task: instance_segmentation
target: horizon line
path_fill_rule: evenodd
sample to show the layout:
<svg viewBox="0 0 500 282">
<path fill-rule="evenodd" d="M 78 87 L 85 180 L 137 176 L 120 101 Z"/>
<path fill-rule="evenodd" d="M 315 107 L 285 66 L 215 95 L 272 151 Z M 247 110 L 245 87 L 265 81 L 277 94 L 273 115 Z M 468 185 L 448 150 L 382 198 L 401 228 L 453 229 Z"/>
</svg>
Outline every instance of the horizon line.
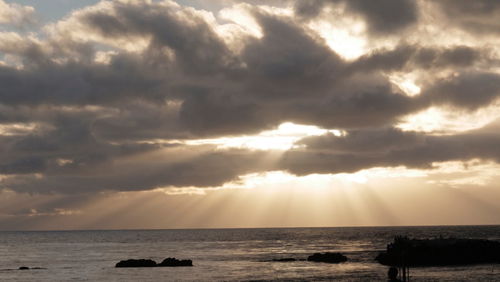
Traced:
<svg viewBox="0 0 500 282">
<path fill-rule="evenodd" d="M 0 230 L 0 232 L 71 232 L 114 231 L 159 231 L 204 230 L 230 230 L 253 229 L 321 229 L 350 228 L 395 228 L 400 227 L 402 228 L 409 227 L 477 227 L 500 226 L 500 222 L 496 224 L 446 224 L 424 225 L 371 225 L 341 226 L 300 226 L 278 227 L 197 227 L 175 228 L 134 228 L 112 229 L 43 229 L 37 230 L 33 229 L 19 230 Z"/>
</svg>

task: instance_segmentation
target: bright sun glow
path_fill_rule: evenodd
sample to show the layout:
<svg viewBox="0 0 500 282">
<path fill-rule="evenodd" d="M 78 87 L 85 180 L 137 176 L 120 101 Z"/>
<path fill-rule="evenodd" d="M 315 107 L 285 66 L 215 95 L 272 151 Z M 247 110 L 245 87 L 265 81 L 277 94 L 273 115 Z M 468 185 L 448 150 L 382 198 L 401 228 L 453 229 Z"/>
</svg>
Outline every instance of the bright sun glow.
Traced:
<svg viewBox="0 0 500 282">
<path fill-rule="evenodd" d="M 320 36 L 324 39 L 329 47 L 345 59 L 354 59 L 365 53 L 365 48 L 366 42 L 359 34 L 363 29 L 363 25 L 360 23 L 353 23 L 349 29 L 341 29 L 334 26 L 330 23 L 325 21 L 318 21 L 310 23 L 310 27 L 318 32 Z"/>
<path fill-rule="evenodd" d="M 243 4 L 239 4 L 241 5 L 236 5 L 230 8 L 225 8 L 220 11 L 218 15 L 220 19 L 236 24 L 241 30 L 250 35 L 260 38 L 264 35 L 261 28 L 254 18 L 247 9 L 247 5 Z"/>
<path fill-rule="evenodd" d="M 396 85 L 404 92 L 409 96 L 415 96 L 421 93 L 421 89 L 419 86 L 415 84 L 415 76 L 411 74 L 394 74 L 389 77 L 390 81 Z"/>
<path fill-rule="evenodd" d="M 485 161 L 478 159 L 474 159 L 465 162 L 461 161 L 454 161 L 435 163 L 432 165 L 436 168 L 429 174 L 430 178 L 429 183 L 447 186 L 458 187 L 465 187 L 473 185 L 476 186 L 488 185 L 490 183 L 494 183 L 496 178 L 500 177 L 500 165 L 490 161 Z"/>
<path fill-rule="evenodd" d="M 419 178 L 427 176 L 427 172 L 420 170 L 410 169 L 400 166 L 401 167 L 385 168 L 379 167 L 362 170 L 354 173 L 322 174 L 312 174 L 304 176 L 296 176 L 286 172 L 278 171 L 263 173 L 259 173 L 249 174 L 241 177 L 242 181 L 239 183 L 231 184 L 243 187 L 250 188 L 265 187 L 270 185 L 298 183 L 298 186 L 302 186 L 310 188 L 313 186 L 317 188 L 323 188 L 332 187 L 349 184 L 365 184 L 371 181 L 381 181 L 385 179 L 402 178 Z"/>
<path fill-rule="evenodd" d="M 365 36 L 365 23 L 355 18 L 347 17 L 342 9 L 343 8 L 336 8 L 328 7 L 324 9 L 324 14 L 313 20 L 308 25 L 308 27 L 318 33 L 318 35 L 322 37 L 330 48 L 345 59 L 350 60 L 355 59 L 366 53 L 367 42 Z"/>
<path fill-rule="evenodd" d="M 431 132 L 439 134 L 449 134 L 455 132 L 461 132 L 480 128 L 497 119 L 500 118 L 500 104 L 496 104 L 482 109 L 475 112 L 470 112 L 458 111 L 451 109 L 447 109 L 432 107 L 416 114 L 405 117 L 397 126 L 399 128 L 406 131 L 414 131 Z"/>
<path fill-rule="evenodd" d="M 213 144 L 220 148 L 244 148 L 266 150 L 287 150 L 293 147 L 295 142 L 305 137 L 310 136 L 322 135 L 327 133 L 331 133 L 338 136 L 342 135 L 342 132 L 338 130 L 330 130 L 322 129 L 316 126 L 300 125 L 288 122 L 282 124 L 275 130 L 264 131 L 257 135 L 249 136 L 227 137 L 212 139 L 200 139 L 187 141 L 186 144 L 191 145 Z"/>
<path fill-rule="evenodd" d="M 362 170 L 354 173 L 324 174 L 312 174 L 304 176 L 297 176 L 284 171 L 274 171 L 262 173 L 253 173 L 241 176 L 237 181 L 226 183 L 219 187 L 210 187 L 206 188 L 188 187 L 179 188 L 173 187 L 168 187 L 160 188 L 156 190 L 172 195 L 183 194 L 204 194 L 210 191 L 225 189 L 286 189 L 286 191 L 297 189 L 306 189 L 312 193 L 321 193 L 331 189 L 335 189 L 339 187 L 350 187 L 353 185 L 363 185 L 374 181 L 379 182 L 383 182 L 390 179 L 405 178 L 422 178 L 428 176 L 428 172 L 422 170 L 410 169 L 402 167 L 386 168 L 380 167 Z M 440 167 L 441 164 L 435 164 Z M 443 167 L 447 167 L 444 163 Z"/>
<path fill-rule="evenodd" d="M 6 136 L 19 135 L 23 135 L 27 134 L 32 131 L 36 128 L 36 124 L 34 123 L 14 123 L 12 124 L 0 124 L 0 135 Z"/>
</svg>

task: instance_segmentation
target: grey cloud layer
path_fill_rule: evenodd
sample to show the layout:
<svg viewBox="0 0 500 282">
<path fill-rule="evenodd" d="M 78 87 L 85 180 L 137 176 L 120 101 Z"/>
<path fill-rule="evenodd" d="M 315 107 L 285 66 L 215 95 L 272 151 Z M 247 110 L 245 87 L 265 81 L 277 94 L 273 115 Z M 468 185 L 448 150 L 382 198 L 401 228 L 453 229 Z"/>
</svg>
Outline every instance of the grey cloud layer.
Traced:
<svg viewBox="0 0 500 282">
<path fill-rule="evenodd" d="M 382 35 L 394 33 L 402 30 L 416 23 L 418 19 L 418 12 L 416 1 L 410 0 L 386 0 L 374 1 L 352 0 L 320 0 L 316 1 L 296 1 L 295 5 L 295 9 L 298 14 L 307 17 L 313 17 L 318 15 L 324 6 L 331 5 L 344 5 L 346 10 L 362 17 L 365 21 L 368 27 L 369 31 L 375 35 Z"/>
<path fill-rule="evenodd" d="M 302 175 L 314 173 L 332 173 L 353 172 L 372 167 L 381 167 L 402 166 L 418 168 L 431 168 L 434 162 L 456 161 L 472 159 L 476 158 L 500 162 L 500 133 L 496 130 L 491 131 L 491 127 L 498 129 L 500 119 L 485 128 L 451 136 L 437 136 L 414 132 L 406 132 L 393 128 L 371 129 L 350 131 L 347 135 L 338 137 L 332 134 L 316 137 L 310 137 L 303 139 L 298 143 L 305 145 L 305 149 L 296 149 L 288 151 L 281 160 L 280 166 L 295 174 Z"/>
<path fill-rule="evenodd" d="M 435 1 L 435 4 L 447 18 L 450 21 L 467 31 L 473 34 L 485 35 L 486 34 L 498 34 L 500 31 L 500 25 L 498 18 L 500 15 L 500 2 L 493 0 L 479 0 L 475 1 L 459 0 L 444 0 L 442 1 Z"/>
<path fill-rule="evenodd" d="M 164 186 L 217 186 L 248 173 L 284 169 L 299 174 L 353 171 L 374 166 L 406 165 L 424 167 L 435 161 L 474 158 L 488 158 L 488 151 L 498 161 L 493 145 L 499 138 L 475 133 L 449 137 L 437 137 L 388 129 L 403 116 L 434 106 L 450 106 L 472 111 L 495 102 L 500 94 L 500 77 L 491 68 L 499 65 L 489 47 L 439 46 L 402 42 L 392 48 L 376 50 L 351 61 L 346 60 L 329 48 L 323 39 L 304 26 L 304 22 L 318 15 L 324 5 L 346 5 L 346 13 L 359 17 L 368 24 L 370 37 L 379 37 L 406 32 L 419 22 L 419 6 L 413 1 L 382 1 L 375 5 L 369 1 L 302 1 L 295 3 L 296 18 L 274 15 L 255 7 L 249 10 L 262 30 L 263 37 L 240 36 L 241 52 L 234 52 L 215 31 L 213 26 L 196 11 L 162 2 L 139 1 L 131 3 L 117 1 L 100 4 L 100 9 L 88 9 L 74 13 L 56 26 L 53 33 L 40 40 L 3 34 L 0 51 L 19 64 L 0 64 L 0 125 L 34 124 L 35 128 L 27 133 L 0 134 L 0 174 L 10 176 L 0 181 L 0 187 L 26 192 L 55 192 L 74 193 L 107 190 L 144 190 Z M 277 126 L 286 121 L 347 130 L 351 134 L 342 138 L 327 136 L 303 140 L 307 150 L 290 150 L 280 160 L 271 152 L 244 150 L 217 150 L 209 146 L 192 148 L 181 144 L 179 140 L 257 133 Z M 422 83 L 422 95 L 410 97 L 392 83 L 387 75 L 413 71 L 445 73 L 438 77 L 429 76 Z M 143 51 L 128 51 L 108 42 L 149 41 Z M 99 53 L 109 51 L 109 64 L 93 60 Z M 474 148 L 481 145 L 485 149 L 467 150 L 461 143 Z M 88 41 L 76 39 L 88 33 Z M 169 152 L 176 151 L 183 159 Z"/>
<path fill-rule="evenodd" d="M 184 187 L 194 186 L 201 187 L 215 187 L 231 181 L 237 181 L 240 175 L 274 169 L 276 156 L 268 152 L 241 150 L 214 151 L 209 148 L 200 148 L 178 149 L 174 148 L 169 151 L 157 151 L 144 154 L 138 158 L 117 157 L 113 161 L 101 162 L 92 166 L 76 170 L 57 167 L 53 167 L 45 173 L 43 177 L 26 175 L 9 178 L 3 181 L 4 185 L 16 191 L 34 193 L 62 193 L 66 194 L 79 193 L 93 193 L 105 190 L 124 191 L 139 191 L 171 186 Z"/>
</svg>

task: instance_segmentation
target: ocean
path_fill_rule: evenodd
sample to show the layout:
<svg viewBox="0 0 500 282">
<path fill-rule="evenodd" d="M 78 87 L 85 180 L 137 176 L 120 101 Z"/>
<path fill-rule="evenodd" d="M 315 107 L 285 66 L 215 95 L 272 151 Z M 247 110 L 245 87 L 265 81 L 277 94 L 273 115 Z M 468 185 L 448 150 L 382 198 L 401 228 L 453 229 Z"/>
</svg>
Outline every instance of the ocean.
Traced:
<svg viewBox="0 0 500 282">
<path fill-rule="evenodd" d="M 16 231 L 0 232 L 0 281 L 209 281 L 269 281 L 386 281 L 387 267 L 377 263 L 374 258 L 397 234 L 420 238 L 443 236 L 500 240 L 500 226 L 433 226 L 429 227 L 362 227 L 230 229 L 140 230 L 86 231 Z M 500 264 L 484 264 L 456 267 L 422 267 L 410 269 L 411 281 L 500 281 Z M 164 268 L 114 268 L 118 261 L 131 258 L 145 258 L 160 261 L 167 257 L 175 257 L 179 259 L 192 259 L 194 267 Z M 304 259 L 315 252 L 341 252 L 349 258 L 348 262 L 337 264 L 316 263 L 305 261 L 283 262 L 273 262 L 269 260 L 289 257 Z M 45 269 L 18 270 L 19 266 L 40 267 Z"/>
</svg>

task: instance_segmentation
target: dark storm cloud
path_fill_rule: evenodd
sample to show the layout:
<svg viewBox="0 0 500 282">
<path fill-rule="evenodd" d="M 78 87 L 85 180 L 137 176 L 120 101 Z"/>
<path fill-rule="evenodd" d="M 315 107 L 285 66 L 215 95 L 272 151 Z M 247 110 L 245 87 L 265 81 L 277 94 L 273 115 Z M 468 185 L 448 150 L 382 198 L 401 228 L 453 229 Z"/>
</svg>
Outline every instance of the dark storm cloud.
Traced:
<svg viewBox="0 0 500 282">
<path fill-rule="evenodd" d="M 395 122 L 396 118 L 408 113 L 416 111 L 421 108 L 417 100 L 407 96 L 398 92 L 394 92 L 388 83 L 378 82 L 367 83 L 360 85 L 355 85 L 359 80 L 354 79 L 349 81 L 330 96 L 313 104 L 301 103 L 294 104 L 292 109 L 294 115 L 289 118 L 297 123 L 316 124 L 326 128 L 355 128 L 387 125 Z"/>
<path fill-rule="evenodd" d="M 402 46 L 392 50 L 375 52 L 348 64 L 332 51 L 319 39 L 311 37 L 303 28 L 293 22 L 256 12 L 257 19 L 263 30 L 263 38 L 249 40 L 239 58 L 234 57 L 206 23 L 195 16 L 193 23 L 173 13 L 170 8 L 158 5 L 129 5 L 115 2 L 112 13 L 93 11 L 78 16 L 80 20 L 108 38 L 127 38 L 133 35 L 148 35 L 153 37 L 151 45 L 141 54 L 123 53 L 111 56 L 109 65 L 86 63 L 79 60 L 58 64 L 51 61 L 52 56 L 35 43 L 23 54 L 31 64 L 25 69 L 3 67 L 0 71 L 0 81 L 4 86 L 0 92 L 0 100 L 5 104 L 36 104 L 105 105 L 120 108 L 120 115 L 96 123 L 100 125 L 107 124 L 110 132 L 101 131 L 104 136 L 117 136 L 121 118 L 132 119 L 123 105 L 139 99 L 162 105 L 165 99 L 177 99 L 181 104 L 178 118 L 173 112 L 166 120 L 153 113 L 148 117 L 137 117 L 135 129 L 141 131 L 141 119 L 145 128 L 164 128 L 158 136 L 189 136 L 184 133 L 172 132 L 181 129 L 195 135 L 207 136 L 249 133 L 271 128 L 286 120 L 316 124 L 324 120 L 320 125 L 328 127 L 353 127 L 387 124 L 399 116 L 423 108 L 420 102 L 390 89 L 388 80 L 375 73 L 422 65 L 445 66 L 471 64 L 480 57 L 477 50 L 461 46 L 447 50 Z M 163 48 L 173 49 L 176 56 L 173 60 L 162 53 Z M 368 109 L 366 119 L 361 115 L 353 116 L 353 111 L 364 111 Z M 159 120 L 173 124 L 166 127 L 159 124 Z M 355 75 L 360 72 L 365 73 L 364 78 Z"/>
<path fill-rule="evenodd" d="M 144 159 L 121 159 L 117 158 L 113 164 L 107 162 L 90 166 L 75 172 L 66 173 L 60 170 L 49 171 L 42 177 L 30 175 L 20 176 L 3 180 L 2 185 L 17 192 L 40 193 L 61 193 L 65 194 L 82 193 L 93 193 L 101 191 L 139 191 L 172 186 L 183 187 L 194 186 L 201 187 L 218 186 L 230 181 L 236 181 L 240 175 L 273 169 L 272 165 L 274 158 L 273 153 L 257 151 L 236 150 L 215 151 L 209 148 L 190 148 L 188 152 L 174 149 L 172 153 L 157 152 Z M 177 159 L 179 155 L 192 155 L 182 159 Z"/>
<path fill-rule="evenodd" d="M 500 162 L 500 133 L 487 130 L 475 130 L 460 134 L 447 136 L 438 136 L 415 132 L 406 132 L 392 128 L 384 128 L 380 129 L 374 129 L 351 131 L 344 136 L 337 136 L 330 134 L 322 136 L 305 138 L 298 143 L 305 146 L 305 148 L 291 150 L 284 154 L 279 165 L 294 174 L 303 175 L 314 173 L 334 173 L 353 172 L 374 167 L 388 167 L 403 166 L 415 168 L 431 168 L 434 162 L 455 161 L 464 161 L 476 158 Z M 499 121 L 494 122 L 498 128 Z"/>
<path fill-rule="evenodd" d="M 50 126 L 45 127 L 41 124 L 40 129 L 36 129 L 26 134 L 0 136 L 0 153 L 3 157 L 0 161 L 0 174 L 12 174 L 43 173 L 56 170 L 69 172 L 87 168 L 105 162 L 110 162 L 115 158 L 133 155 L 159 149 L 163 145 L 136 143 L 112 144 L 98 139 L 92 132 L 92 115 L 88 113 L 58 113 L 39 121 L 50 122 Z M 66 162 L 61 165 L 61 161 Z"/>
<path fill-rule="evenodd" d="M 99 118 L 94 120 L 92 124 L 92 131 L 95 136 L 104 140 L 120 142 L 130 142 L 153 139 L 187 139 L 195 137 L 189 132 L 188 128 L 183 127 L 179 119 L 179 104 L 159 103 L 154 104 L 139 100 L 128 103 L 123 103 L 118 110 L 113 110 L 112 114 L 103 115 Z"/>
<path fill-rule="evenodd" d="M 496 64 L 494 59 L 490 55 L 490 50 L 486 49 L 473 48 L 468 46 L 450 46 L 446 48 L 440 48 L 424 47 L 416 45 L 401 44 L 392 49 L 380 49 L 362 56 L 353 62 L 347 67 L 348 71 L 355 72 L 361 72 L 384 71 L 388 72 L 395 71 L 430 70 L 435 70 L 457 68 L 466 68 L 485 63 Z"/>
<path fill-rule="evenodd" d="M 428 86 L 421 98 L 423 100 L 429 100 L 434 104 L 447 104 L 470 110 L 476 110 L 482 106 L 486 106 L 497 100 L 500 95 L 500 75 L 496 73 L 486 72 L 475 72 L 471 71 L 453 75 L 444 79 L 434 81 L 433 84 Z"/>
<path fill-rule="evenodd" d="M 461 28 L 473 34 L 477 35 L 498 34 L 500 31 L 500 22 L 497 20 L 500 15 L 500 2 L 495 0 L 478 0 L 474 1 L 462 0 L 445 0 L 441 1 L 428 1 L 431 3 L 438 6 L 438 7 L 449 22 L 456 24 Z"/>
<path fill-rule="evenodd" d="M 385 34 L 399 31 L 415 23 L 418 18 L 418 12 L 415 0 L 383 0 L 375 1 L 351 0 L 345 2 L 348 8 L 354 12 L 358 13 L 365 17 L 367 24 L 369 30 L 376 34 Z"/>
<path fill-rule="evenodd" d="M 263 38 L 251 40 L 246 46 L 241 57 L 248 67 L 246 71 L 251 78 L 266 83 L 265 87 L 269 88 L 276 82 L 281 83 L 276 92 L 280 95 L 313 95 L 318 89 L 311 88 L 319 84 L 319 89 L 339 78 L 339 71 L 344 67 L 344 63 L 337 54 L 331 51 L 321 40 L 311 37 L 303 28 L 292 22 L 272 16 L 257 14 L 257 19 L 264 33 Z M 309 93 L 293 91 L 294 87 L 310 87 Z M 265 91 L 254 94 L 270 96 Z"/>
<path fill-rule="evenodd" d="M 165 82 L 158 78 L 158 74 L 154 72 L 154 65 L 150 70 L 130 56 L 115 56 L 109 66 L 105 66 L 70 63 L 63 65 L 49 63 L 26 69 L 16 69 L 9 67 L 0 67 L 0 82 L 3 86 L 0 91 L 0 102 L 9 105 L 24 105 L 29 104 L 33 105 L 46 104 L 81 105 L 110 103 L 117 100 L 130 99 L 140 93 L 142 97 L 153 100 L 157 98 L 159 86 Z"/>
<path fill-rule="evenodd" d="M 425 167 L 434 161 L 473 158 L 498 158 L 493 146 L 498 137 L 480 133 L 441 137 L 390 129 L 403 116 L 434 106 L 450 106 L 475 111 L 498 100 L 499 75 L 488 69 L 498 63 L 489 47 L 474 47 L 462 45 L 434 46 L 421 43 L 401 43 L 391 48 L 374 50 L 354 60 L 346 60 L 330 49 L 324 40 L 304 25 L 304 18 L 316 16 L 327 1 L 299 1 L 295 6 L 302 19 L 276 15 L 255 7 L 248 9 L 262 30 L 262 38 L 242 36 L 240 52 L 234 52 L 207 21 L 193 10 L 161 2 L 134 1 L 130 3 L 115 1 L 99 4 L 99 8 L 75 12 L 53 28 L 55 33 L 41 39 L 1 34 L 0 52 L 14 63 L 0 65 L 0 174 L 10 175 L 0 181 L 0 188 L 23 192 L 89 193 L 106 190 L 125 191 L 145 190 L 168 186 L 217 186 L 248 173 L 285 169 L 297 174 L 353 171 L 374 166 L 403 165 Z M 272 153 L 247 150 L 222 150 L 207 146 L 196 147 L 183 144 L 183 140 L 252 134 L 277 127 L 282 121 L 348 130 L 346 137 L 324 136 L 301 140 L 306 149 L 288 151 L 279 162 Z M 399 34 L 419 21 L 415 1 L 386 1 L 332 1 L 346 5 L 347 12 L 364 18 L 372 35 Z M 429 72 L 422 84 L 422 95 L 410 97 L 392 83 L 387 75 L 412 71 Z M 142 40 L 149 42 L 143 51 L 127 51 L 116 45 Z M 94 57 L 108 50 L 108 62 L 95 62 Z M 74 38 L 72 32 L 89 33 L 88 41 Z"/>
<path fill-rule="evenodd" d="M 344 1 L 342 0 L 320 0 L 316 1 L 295 1 L 295 12 L 305 17 L 312 17 L 317 16 L 325 5 L 341 3 L 346 6 L 347 11 L 361 16 L 365 21 L 369 32 L 375 35 L 382 35 L 394 33 L 402 30 L 416 23 L 418 19 L 418 11 L 416 1 L 410 0 L 383 0 L 375 1 L 353 0 Z"/>
<path fill-rule="evenodd" d="M 152 36 L 152 44 L 156 44 L 160 47 L 168 47 L 175 51 L 177 63 L 187 72 L 197 74 L 208 73 L 224 69 L 232 62 L 232 55 L 221 40 L 202 18 L 193 14 L 189 14 L 184 17 L 177 16 L 174 11 L 159 4 L 151 3 L 147 5 L 139 5 L 120 3 L 115 3 L 113 7 L 113 15 L 99 11 L 85 15 L 81 20 L 107 37 L 121 37 L 133 35 L 142 36 Z"/>
<path fill-rule="evenodd" d="M 320 136 L 307 137 L 298 142 L 299 145 L 305 145 L 308 149 L 315 150 L 328 150 L 334 152 L 347 152 L 351 153 L 362 152 L 385 152 L 389 150 L 415 146 L 425 141 L 425 136 L 415 132 L 407 132 L 392 128 L 379 128 L 375 129 L 355 130 L 348 132 L 346 136 L 336 136 L 331 133 Z"/>
</svg>

